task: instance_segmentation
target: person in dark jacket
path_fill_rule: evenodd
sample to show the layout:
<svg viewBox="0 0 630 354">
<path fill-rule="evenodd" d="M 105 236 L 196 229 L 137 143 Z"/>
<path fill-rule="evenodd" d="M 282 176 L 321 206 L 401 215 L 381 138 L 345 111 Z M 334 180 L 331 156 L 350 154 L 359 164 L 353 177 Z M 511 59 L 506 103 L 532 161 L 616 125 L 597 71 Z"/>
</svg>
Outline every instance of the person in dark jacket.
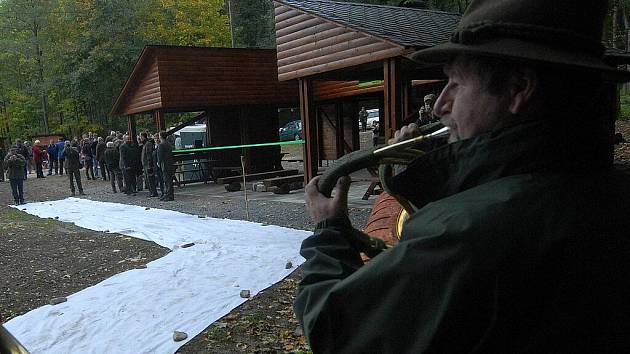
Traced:
<svg viewBox="0 0 630 354">
<path fill-rule="evenodd" d="M 24 175 L 25 175 L 24 179 L 27 179 L 28 171 L 28 167 L 30 160 L 31 156 L 31 152 L 30 152 L 28 147 L 25 145 L 21 139 L 16 139 L 16 141 L 15 145 L 17 149 L 17 153 L 23 156 L 26 162 L 25 166 L 24 167 Z"/>
<path fill-rule="evenodd" d="M 91 180 L 95 179 L 93 167 L 93 158 L 91 144 L 90 140 L 87 138 L 82 139 L 82 144 L 80 148 L 81 156 L 80 156 L 83 161 L 84 166 L 87 179 Z"/>
<path fill-rule="evenodd" d="M 65 146 L 65 142 L 64 139 L 59 139 L 59 140 L 56 145 L 57 151 L 58 162 L 59 170 L 59 174 L 62 175 L 64 174 L 65 157 L 64 150 Z"/>
<path fill-rule="evenodd" d="M 171 144 L 168 142 L 166 132 L 162 131 L 160 134 L 160 143 L 157 149 L 157 160 L 164 177 L 165 190 L 164 195 L 160 200 L 165 201 L 174 201 L 173 180 L 175 169 Z"/>
<path fill-rule="evenodd" d="M 630 293 L 626 285 L 630 268 L 630 175 L 613 164 L 610 126 L 615 109 L 610 98 L 617 94 L 615 82 L 630 81 L 629 72 L 621 72 L 603 62 L 602 29 L 608 3 L 553 0 L 473 0 L 449 42 L 413 54 L 415 60 L 444 62 L 448 82 L 435 102 L 434 113 L 450 130 L 449 143 L 415 159 L 388 183 L 391 193 L 408 202 L 411 215 L 404 224 L 398 244 L 386 250 L 379 249 L 349 222 L 347 200 L 350 178 L 340 178 L 331 199 L 318 192 L 318 177 L 309 182 L 305 190 L 307 209 L 317 224 L 314 235 L 302 241 L 301 254 L 306 260 L 294 308 L 314 353 L 602 353 L 630 352 Z M 416 123 L 402 128 L 390 144 L 418 135 Z M 373 256 L 367 263 L 361 259 L 364 252 Z"/>
<path fill-rule="evenodd" d="M 155 163 L 156 174 L 155 172 L 156 179 L 156 183 L 160 190 L 160 198 L 164 196 L 164 181 L 163 174 L 158 162 L 157 155 L 157 148 L 154 148 L 153 153 L 153 160 Z M 153 134 L 153 138 L 156 146 L 160 145 L 160 140 L 159 133 Z"/>
<path fill-rule="evenodd" d="M 138 151 L 138 146 L 129 135 L 124 135 L 125 142 L 120 147 L 120 167 L 123 175 L 125 186 L 125 194 L 130 195 L 135 195 L 137 192 L 136 179 L 138 171 L 141 167 L 140 154 Z"/>
<path fill-rule="evenodd" d="M 4 157 L 6 157 L 5 151 L 2 145 L 0 143 L 0 182 L 4 182 L 5 180 L 5 174 L 4 161 Z"/>
<path fill-rule="evenodd" d="M 47 175 L 49 176 L 52 175 L 54 169 L 55 176 L 59 173 L 58 162 L 57 146 L 52 141 L 48 144 L 47 149 L 49 163 L 49 167 Z"/>
<path fill-rule="evenodd" d="M 104 153 L 104 160 L 106 165 L 106 169 L 110 172 L 110 179 L 113 192 L 117 193 L 116 187 L 116 183 L 118 184 L 118 188 L 121 192 L 124 191 L 123 186 L 123 178 L 122 173 L 120 169 L 120 153 L 113 142 L 109 141 L 107 144 L 106 149 Z"/>
<path fill-rule="evenodd" d="M 136 181 L 136 186 L 138 191 L 142 191 L 144 188 L 144 172 L 142 164 L 142 153 L 145 140 L 142 135 L 137 136 L 138 141 L 137 148 L 138 157 L 138 161 L 140 161 L 140 165 L 138 169 L 137 168 Z"/>
<path fill-rule="evenodd" d="M 94 178 L 99 176 L 99 163 L 97 159 L 96 160 L 96 155 L 98 143 L 97 135 L 95 134 L 89 133 L 90 150 L 92 158 L 91 164 L 92 166 L 92 172 L 93 180 Z"/>
<path fill-rule="evenodd" d="M 106 148 L 106 144 L 103 138 L 102 137 L 98 137 L 98 143 L 96 147 L 96 161 L 98 162 L 100 169 L 101 176 L 104 181 L 106 181 L 110 175 L 108 168 L 107 170 L 107 165 L 105 161 L 105 157 L 104 155 Z"/>
<path fill-rule="evenodd" d="M 24 204 L 24 198 L 23 185 L 25 177 L 24 172 L 24 168 L 26 161 L 22 155 L 18 153 L 18 147 L 14 145 L 4 159 L 3 165 L 7 172 L 7 177 L 9 180 L 15 205 Z"/>
<path fill-rule="evenodd" d="M 155 145 L 153 139 L 149 137 L 147 133 L 143 132 L 141 135 L 144 142 L 143 146 L 141 159 L 146 180 L 146 186 L 150 193 L 149 197 L 157 197 L 156 178 L 155 176 L 156 172 L 156 168 L 157 164 L 154 158 Z"/>
<path fill-rule="evenodd" d="M 69 178 L 71 194 L 73 196 L 75 196 L 75 192 L 74 179 L 76 182 L 80 195 L 85 195 L 82 185 L 81 180 L 80 170 L 81 166 L 79 148 L 78 144 L 75 140 L 71 145 L 71 141 L 66 141 L 64 149 L 65 157 L 65 168 Z"/>
</svg>

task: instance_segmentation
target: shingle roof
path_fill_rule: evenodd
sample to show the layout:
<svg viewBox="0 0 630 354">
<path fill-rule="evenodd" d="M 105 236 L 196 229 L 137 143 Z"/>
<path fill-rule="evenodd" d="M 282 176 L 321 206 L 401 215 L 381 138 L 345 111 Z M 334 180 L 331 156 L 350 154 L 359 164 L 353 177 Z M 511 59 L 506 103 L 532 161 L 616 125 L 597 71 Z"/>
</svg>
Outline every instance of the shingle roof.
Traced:
<svg viewBox="0 0 630 354">
<path fill-rule="evenodd" d="M 320 0 L 275 0 L 278 2 L 298 9 L 311 14 L 372 35 L 389 40 L 395 43 L 409 47 L 430 47 L 447 41 L 454 30 L 460 18 L 458 14 L 432 10 L 344 2 Z"/>
</svg>

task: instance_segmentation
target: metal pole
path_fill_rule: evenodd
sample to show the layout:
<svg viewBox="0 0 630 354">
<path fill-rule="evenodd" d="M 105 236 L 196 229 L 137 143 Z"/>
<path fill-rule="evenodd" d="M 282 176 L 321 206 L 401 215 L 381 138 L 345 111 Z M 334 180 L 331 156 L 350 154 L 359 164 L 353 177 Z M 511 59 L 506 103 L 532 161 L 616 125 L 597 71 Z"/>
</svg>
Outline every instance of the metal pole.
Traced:
<svg viewBox="0 0 630 354">
<path fill-rule="evenodd" d="M 231 0 L 227 0 L 228 2 L 228 10 L 230 26 L 231 42 L 231 47 L 233 48 L 235 47 L 233 30 L 232 15 L 231 4 Z"/>
</svg>

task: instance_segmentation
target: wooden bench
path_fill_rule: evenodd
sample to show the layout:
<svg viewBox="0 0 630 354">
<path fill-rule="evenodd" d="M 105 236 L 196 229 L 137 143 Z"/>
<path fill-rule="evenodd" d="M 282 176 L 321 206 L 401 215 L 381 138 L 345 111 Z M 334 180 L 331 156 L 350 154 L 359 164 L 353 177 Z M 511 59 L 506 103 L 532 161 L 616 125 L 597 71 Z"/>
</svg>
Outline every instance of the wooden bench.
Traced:
<svg viewBox="0 0 630 354">
<path fill-rule="evenodd" d="M 265 179 L 262 181 L 266 189 L 275 186 L 279 186 L 283 184 L 288 183 L 303 182 L 304 180 L 304 174 L 298 174 L 300 175 L 295 175 L 279 177 Z"/>
<path fill-rule="evenodd" d="M 294 170 L 280 170 L 260 173 L 248 174 L 245 175 L 245 181 L 261 180 L 262 179 L 285 176 L 296 175 L 298 174 L 298 170 L 292 169 Z M 234 182 L 243 182 L 243 175 L 238 175 L 240 176 L 235 176 L 220 178 L 217 179 L 217 183 L 224 184 L 228 184 Z"/>
</svg>

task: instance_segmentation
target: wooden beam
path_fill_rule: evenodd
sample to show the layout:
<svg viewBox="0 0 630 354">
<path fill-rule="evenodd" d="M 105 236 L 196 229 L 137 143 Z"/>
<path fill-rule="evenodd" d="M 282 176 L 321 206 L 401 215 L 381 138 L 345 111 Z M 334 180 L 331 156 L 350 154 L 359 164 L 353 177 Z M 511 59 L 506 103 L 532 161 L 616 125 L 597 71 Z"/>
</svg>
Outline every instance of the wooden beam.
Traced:
<svg viewBox="0 0 630 354">
<path fill-rule="evenodd" d="M 200 114 L 186 121 L 167 131 L 166 132 L 166 136 L 172 135 L 174 133 L 189 125 L 190 125 L 201 119 L 205 118 L 206 113 L 205 111 Z"/>
<path fill-rule="evenodd" d="M 381 121 L 384 125 L 384 136 L 386 141 L 393 137 L 396 130 L 400 129 L 401 125 L 401 115 L 402 111 L 401 106 L 401 85 L 399 61 L 395 58 L 391 58 L 383 61 L 384 79 L 383 87 L 384 85 L 384 117 Z"/>
<path fill-rule="evenodd" d="M 296 175 L 298 174 L 298 170 L 293 169 L 291 170 L 282 170 L 259 173 L 247 174 L 245 176 L 245 180 L 248 181 L 258 180 L 265 179 L 273 177 Z M 240 175 L 238 176 L 233 176 L 220 178 L 216 179 L 218 184 L 226 184 L 234 182 L 242 182 L 244 176 Z"/>
<path fill-rule="evenodd" d="M 136 120 L 134 115 L 128 115 L 128 133 L 131 137 L 131 140 L 135 142 L 136 140 L 137 142 L 137 135 Z"/>
<path fill-rule="evenodd" d="M 153 115 L 154 119 L 157 129 L 158 132 L 162 131 L 166 129 L 165 124 L 165 120 L 164 111 L 161 109 L 156 109 L 158 110 L 153 111 Z"/>
<path fill-rule="evenodd" d="M 299 182 L 304 180 L 304 175 L 302 174 L 297 174 L 295 175 L 287 176 L 265 179 L 262 181 L 265 187 L 269 188 L 273 186 L 278 186 L 286 183 Z"/>
<path fill-rule="evenodd" d="M 309 182 L 312 178 L 316 176 L 318 171 L 318 157 L 317 150 L 320 142 L 317 139 L 317 120 L 314 114 L 314 109 L 312 93 L 312 83 L 307 79 L 299 79 L 300 108 L 303 130 L 303 137 L 305 141 L 303 154 L 304 160 L 305 184 Z"/>
</svg>

